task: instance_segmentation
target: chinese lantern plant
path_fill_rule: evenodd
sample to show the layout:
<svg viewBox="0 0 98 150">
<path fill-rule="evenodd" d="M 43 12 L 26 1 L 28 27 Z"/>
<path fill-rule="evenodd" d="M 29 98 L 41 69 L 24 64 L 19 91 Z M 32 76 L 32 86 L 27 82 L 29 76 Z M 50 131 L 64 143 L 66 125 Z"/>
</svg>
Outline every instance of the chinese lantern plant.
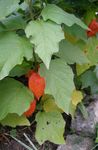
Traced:
<svg viewBox="0 0 98 150">
<path fill-rule="evenodd" d="M 65 143 L 64 136 L 65 121 L 62 116 L 62 113 L 71 114 L 73 118 L 78 103 L 81 103 L 83 96 L 81 90 L 82 89 L 89 86 L 91 87 L 91 91 L 95 92 L 93 87 L 97 86 L 95 78 L 95 75 L 97 79 L 97 71 L 98 55 L 98 27 L 97 16 L 94 14 L 97 9 L 97 1 L 92 2 L 88 0 L 85 5 L 79 1 L 79 2 L 71 0 L 69 2 L 65 1 L 58 1 L 44 0 L 40 1 L 24 0 L 1 0 L 0 3 L 0 123 L 5 126 L 6 125 L 13 127 L 20 126 L 30 126 L 29 117 L 35 116 L 36 128 L 35 136 L 40 145 L 47 140 L 57 144 L 61 144 Z M 93 76 L 92 83 L 85 79 L 89 76 Z M 80 86 L 77 86 L 80 84 L 74 79 L 78 79 L 79 76 L 81 81 Z M 87 13 L 90 7 L 94 13 Z M 93 65 L 93 71 L 89 69 Z M 85 24 L 89 19 L 89 24 Z M 88 68 L 91 72 L 87 73 Z M 78 8 L 81 6 L 80 11 Z"/>
</svg>

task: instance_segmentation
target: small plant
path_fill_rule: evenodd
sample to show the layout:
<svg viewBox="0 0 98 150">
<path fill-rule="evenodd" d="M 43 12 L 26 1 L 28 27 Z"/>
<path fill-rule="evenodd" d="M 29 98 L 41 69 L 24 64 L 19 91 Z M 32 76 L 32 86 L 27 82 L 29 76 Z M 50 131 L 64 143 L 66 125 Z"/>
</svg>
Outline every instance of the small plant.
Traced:
<svg viewBox="0 0 98 150">
<path fill-rule="evenodd" d="M 41 144 L 48 140 L 52 142 L 57 144 L 61 144 L 65 143 L 63 135 L 64 134 L 65 122 L 62 115 L 63 113 L 70 114 L 74 117 L 74 113 L 78 104 L 78 103 L 82 103 L 83 96 L 87 88 L 90 94 L 98 93 L 98 65 L 97 67 L 98 59 L 98 25 L 96 12 L 98 11 L 98 1 L 89 0 L 85 3 L 80 1 L 74 0 L 27 0 L 0 0 L 0 123 L 3 125 L 7 125 L 12 127 L 21 126 L 30 126 L 29 117 L 35 116 L 36 124 L 37 122 L 35 136 L 40 145 Z"/>
</svg>

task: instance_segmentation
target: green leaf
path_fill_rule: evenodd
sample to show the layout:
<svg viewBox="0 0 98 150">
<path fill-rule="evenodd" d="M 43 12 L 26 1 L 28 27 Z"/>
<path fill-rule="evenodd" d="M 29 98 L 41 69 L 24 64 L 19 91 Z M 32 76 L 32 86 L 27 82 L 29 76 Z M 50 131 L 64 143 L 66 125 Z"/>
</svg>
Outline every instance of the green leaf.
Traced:
<svg viewBox="0 0 98 150">
<path fill-rule="evenodd" d="M 55 99 L 55 102 L 59 108 L 61 108 L 64 112 L 69 113 L 69 109 L 71 100 L 71 96 L 74 89 L 75 89 L 73 81 L 73 73 L 71 69 L 65 62 L 66 61 L 63 61 L 59 59 L 51 61 L 49 70 L 46 69 L 44 65 L 41 65 L 40 71 L 41 75 L 45 77 L 46 81 L 46 86 L 45 93 L 48 94 L 53 95 Z"/>
<path fill-rule="evenodd" d="M 87 70 L 92 66 L 95 64 L 92 63 L 88 63 L 84 64 L 81 65 L 77 64 L 76 63 L 76 68 L 77 74 L 78 76 L 85 72 Z"/>
<path fill-rule="evenodd" d="M 43 112 L 39 112 L 36 117 L 37 124 L 36 131 L 36 135 L 35 135 L 37 140 L 39 143 L 40 144 L 41 144 L 46 141 L 48 140 L 54 143 L 59 144 L 63 144 L 65 143 L 63 135 L 64 131 L 65 124 L 62 116 L 59 112 L 49 112 L 47 113 Z"/>
<path fill-rule="evenodd" d="M 43 104 L 43 108 L 45 112 L 58 112 L 56 111 L 60 112 L 64 112 L 55 104 L 55 101 L 53 97 L 53 96 L 47 94 L 42 97 Z"/>
<path fill-rule="evenodd" d="M 68 35 L 73 36 L 73 38 L 77 38 L 78 41 L 80 39 L 86 42 L 87 40 L 87 36 L 85 30 L 79 26 L 75 24 L 70 27 L 65 25 L 64 24 L 64 28 L 63 28 L 65 33 L 65 37 L 66 39 L 66 34 L 70 34 Z M 77 31 L 77 32 L 76 33 L 76 31 Z"/>
<path fill-rule="evenodd" d="M 93 71 L 89 70 L 87 71 L 83 74 L 82 74 L 80 79 L 82 83 L 82 88 L 85 88 L 90 87 L 91 89 L 91 93 L 94 94 L 98 94 L 98 79 L 96 77 L 95 73 Z"/>
<path fill-rule="evenodd" d="M 76 107 L 79 102 L 80 104 L 81 100 L 82 102 L 83 96 L 82 92 L 78 90 L 74 90 L 72 94 L 72 104 Z"/>
<path fill-rule="evenodd" d="M 64 34 L 61 28 L 61 26 L 49 21 L 50 22 L 45 22 L 41 20 L 39 21 L 32 21 L 28 24 L 26 29 L 25 31 L 28 38 L 30 37 L 30 40 L 32 44 L 35 44 L 35 51 L 43 61 L 47 67 L 48 68 L 49 68 L 49 64 L 51 59 L 52 54 L 59 51 L 59 43 L 63 38 L 64 40 Z"/>
<path fill-rule="evenodd" d="M 21 1 L 19 0 L 0 0 L 0 19 L 3 19 L 11 13 L 16 10 L 19 6 L 19 4 L 17 4 Z"/>
<path fill-rule="evenodd" d="M 60 49 L 59 47 L 60 51 L 57 53 L 57 57 L 58 56 L 62 59 L 66 61 L 66 63 L 72 64 L 75 63 L 82 64 L 90 62 L 89 61 L 83 52 L 80 48 L 74 45 L 73 45 L 67 41 L 66 40 L 62 40 L 60 43 Z"/>
<path fill-rule="evenodd" d="M 29 121 L 24 115 L 20 116 L 19 116 L 16 114 L 8 114 L 4 119 L 0 121 L 1 124 L 5 126 L 6 125 L 11 127 L 22 126 L 30 126 L 30 122 Z"/>
<path fill-rule="evenodd" d="M 69 114 L 71 115 L 72 119 L 74 119 L 76 110 L 76 106 L 72 104 L 72 103 L 71 101 L 70 108 Z"/>
<path fill-rule="evenodd" d="M 87 57 L 90 61 L 91 63 L 96 64 L 98 63 L 98 39 L 94 37 L 93 38 L 89 38 L 86 45 L 85 45 L 83 50 L 85 53 Z"/>
<path fill-rule="evenodd" d="M 63 23 L 67 25 L 68 26 L 73 26 L 71 25 L 76 24 L 80 26 L 85 29 L 89 29 L 88 28 L 80 19 L 76 17 L 72 14 L 70 14 L 64 11 L 60 8 L 57 6 L 53 4 L 48 4 L 43 10 L 41 14 L 42 16 L 45 21 L 49 19 L 57 23 L 58 24 L 62 24 Z"/>
<path fill-rule="evenodd" d="M 79 102 L 78 108 L 82 114 L 85 120 L 86 119 L 88 118 L 88 113 L 86 108 L 84 104 L 83 103 L 82 101 L 80 104 Z"/>
<path fill-rule="evenodd" d="M 28 39 L 23 38 L 19 37 L 16 33 L 8 32 L 7 33 L 3 32 L 5 33 L 0 33 L 0 80 L 4 78 L 6 75 L 7 77 L 9 73 L 12 69 L 14 67 L 18 64 L 21 64 L 25 56 L 28 60 L 31 59 L 33 54 L 32 53 L 32 47 L 28 40 Z"/>
<path fill-rule="evenodd" d="M 2 22 L 5 26 L 7 28 L 2 29 L 6 31 L 7 30 L 13 30 L 20 29 L 24 29 L 26 25 L 26 23 L 22 17 L 21 15 L 12 15 L 10 16 L 2 21 Z"/>
<path fill-rule="evenodd" d="M 7 114 L 11 113 L 15 113 L 19 115 L 20 117 L 29 107 L 31 102 L 34 98 L 32 92 L 27 89 L 29 88 L 27 88 L 21 83 L 11 78 L 6 78 L 0 81 L 0 120 L 4 119 L 5 118 Z"/>
<path fill-rule="evenodd" d="M 13 77 L 18 76 L 19 77 L 28 73 L 28 72 L 31 68 L 32 67 L 31 64 L 28 63 L 24 61 L 23 62 L 21 65 L 16 65 L 10 72 L 9 76 Z"/>
<path fill-rule="evenodd" d="M 82 92 L 77 90 L 74 90 L 72 94 L 70 108 L 70 113 L 73 119 L 74 119 L 75 112 L 78 104 L 79 103 L 82 101 L 83 97 Z"/>
</svg>

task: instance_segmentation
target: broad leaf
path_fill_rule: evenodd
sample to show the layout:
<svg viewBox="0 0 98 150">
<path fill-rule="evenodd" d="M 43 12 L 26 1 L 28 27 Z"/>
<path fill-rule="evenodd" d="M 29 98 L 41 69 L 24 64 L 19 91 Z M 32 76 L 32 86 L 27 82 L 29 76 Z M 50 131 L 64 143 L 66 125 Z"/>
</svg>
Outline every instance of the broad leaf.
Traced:
<svg viewBox="0 0 98 150">
<path fill-rule="evenodd" d="M 43 10 L 41 14 L 42 14 L 42 16 L 45 21 L 49 19 L 57 23 L 58 24 L 62 24 L 63 23 L 67 25 L 68 26 L 73 26 L 71 25 L 76 24 L 80 26 L 85 29 L 89 29 L 88 28 L 80 19 L 76 17 L 72 14 L 70 14 L 64 11 L 60 8 L 57 6 L 53 4 L 48 4 Z"/>
<path fill-rule="evenodd" d="M 23 60 L 23 59 L 25 56 L 28 60 L 32 58 L 32 47 L 28 40 L 28 39 L 23 38 L 19 37 L 16 33 L 8 32 L 6 34 L 4 33 L 0 33 L 0 79 L 2 79 L 6 76 L 8 75 L 12 68 L 16 66 L 17 64 L 21 64 Z"/>
<path fill-rule="evenodd" d="M 59 112 L 49 112 L 47 113 L 43 112 L 39 112 L 36 117 L 37 124 L 36 131 L 36 135 L 35 135 L 37 140 L 39 143 L 40 144 L 41 144 L 48 140 L 54 143 L 59 144 L 63 144 L 65 143 L 63 135 L 64 131 L 65 124 L 62 116 Z"/>
<path fill-rule="evenodd" d="M 27 89 L 23 84 L 13 79 L 9 78 L 6 78 L 0 81 L 0 120 L 1 120 L 6 117 L 7 114 L 11 113 L 15 113 L 19 115 L 20 116 L 29 108 L 30 104 L 30 103 L 34 98 L 32 92 Z"/>
<path fill-rule="evenodd" d="M 56 102 L 57 106 L 61 108 L 64 112 L 69 113 L 69 109 L 71 100 L 71 96 L 73 91 L 75 87 L 74 88 L 73 77 L 73 73 L 70 67 L 63 61 L 59 59 L 51 61 L 50 65 L 50 69 L 48 71 L 43 64 L 41 67 L 41 70 L 40 71 L 41 75 L 45 77 L 46 81 L 46 86 L 45 93 L 48 94 L 53 95 L 55 99 L 55 104 Z"/>
<path fill-rule="evenodd" d="M 7 16 L 14 11 L 19 7 L 18 2 L 19 4 L 20 0 L 0 0 L 0 19 L 3 19 Z"/>
<path fill-rule="evenodd" d="M 64 60 L 67 61 L 65 62 L 71 64 L 76 63 L 81 64 L 86 63 L 90 62 L 89 61 L 81 49 L 74 45 L 73 45 L 67 41 L 66 40 L 62 40 L 60 43 L 60 49 L 59 47 L 60 51 L 57 53 L 57 57 L 58 56 Z"/>
<path fill-rule="evenodd" d="M 30 37 L 30 40 L 32 44 L 35 44 L 35 51 L 43 61 L 47 67 L 48 68 L 49 68 L 49 64 L 51 59 L 52 54 L 59 51 L 59 43 L 63 38 L 64 40 L 64 34 L 61 28 L 61 26 L 49 21 L 50 22 L 45 22 L 41 20 L 39 21 L 31 21 L 28 25 L 25 31 L 28 38 Z"/>
<path fill-rule="evenodd" d="M 16 114 L 8 114 L 4 119 L 0 121 L 1 124 L 5 126 L 6 125 L 11 127 L 22 126 L 30 126 L 30 122 L 29 121 L 24 115 L 20 116 L 19 116 Z"/>
</svg>

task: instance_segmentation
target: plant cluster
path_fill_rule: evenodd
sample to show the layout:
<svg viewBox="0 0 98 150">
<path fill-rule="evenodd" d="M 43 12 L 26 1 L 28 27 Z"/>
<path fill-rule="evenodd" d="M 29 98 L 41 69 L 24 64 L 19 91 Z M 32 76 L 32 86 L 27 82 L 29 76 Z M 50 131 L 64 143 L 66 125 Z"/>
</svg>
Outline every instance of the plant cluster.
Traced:
<svg viewBox="0 0 98 150">
<path fill-rule="evenodd" d="M 63 137 L 65 125 L 65 121 L 62 115 L 63 113 L 70 114 L 74 119 L 74 115 L 77 105 L 82 102 L 83 98 L 85 94 L 98 94 L 98 65 L 97 67 L 98 59 L 98 23 L 97 18 L 98 4 L 97 0 L 80 0 L 82 1 L 76 0 L 0 0 L 0 123 L 3 125 L 7 125 L 13 127 L 26 125 L 26 127 L 30 125 L 29 117 L 31 117 L 35 114 L 36 128 L 35 136 L 40 145 L 41 144 L 48 140 L 57 144 L 61 144 L 64 143 L 64 137 Z"/>
</svg>

